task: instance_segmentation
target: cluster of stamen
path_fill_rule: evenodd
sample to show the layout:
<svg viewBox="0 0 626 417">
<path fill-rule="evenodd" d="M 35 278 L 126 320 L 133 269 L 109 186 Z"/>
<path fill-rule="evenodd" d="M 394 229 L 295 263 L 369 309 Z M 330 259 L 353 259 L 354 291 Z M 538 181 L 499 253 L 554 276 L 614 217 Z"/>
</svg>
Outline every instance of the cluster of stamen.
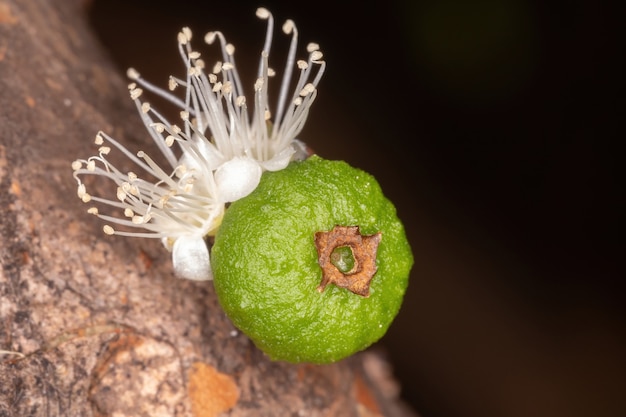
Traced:
<svg viewBox="0 0 626 417">
<path fill-rule="evenodd" d="M 228 44 L 222 32 L 209 32 L 204 39 L 207 44 L 219 43 L 223 56 L 208 72 L 200 53 L 191 48 L 192 31 L 184 27 L 178 35 L 179 52 L 187 71 L 184 77 L 170 77 L 167 90 L 159 88 L 142 78 L 138 71 L 132 68 L 126 73 L 131 80 L 129 93 L 147 130 L 169 166 L 163 167 L 143 151 L 132 153 L 116 140 L 100 131 L 94 142 L 99 146 L 98 155 L 74 161 L 72 166 L 78 186 L 77 195 L 85 203 L 98 203 L 87 210 L 109 223 L 102 228 L 106 234 L 139 237 L 160 238 L 168 249 L 173 251 L 175 269 L 179 264 L 179 275 L 194 279 L 202 279 L 203 270 L 189 273 L 189 263 L 199 259 L 186 260 L 183 253 L 177 254 L 177 242 L 189 252 L 201 253 L 203 269 L 209 268 L 206 280 L 211 277 L 205 238 L 218 228 L 227 203 L 243 198 L 257 186 L 263 171 L 275 171 L 286 167 L 289 161 L 306 157 L 305 145 L 295 138 L 301 131 L 317 92 L 317 86 L 326 68 L 318 44 L 307 45 L 308 60 L 295 60 L 298 32 L 292 20 L 286 20 L 282 31 L 292 37 L 274 112 L 269 104 L 268 82 L 274 71 L 268 66 L 274 23 L 272 15 L 265 8 L 259 8 L 256 16 L 267 21 L 267 30 L 256 79 L 253 85 L 254 95 L 250 109 L 234 59 L 235 46 Z M 164 98 L 179 108 L 181 125 L 172 124 L 146 101 L 141 101 L 145 91 Z M 116 185 L 115 197 L 108 198 L 88 194 L 84 180 L 86 176 L 106 177 Z M 122 152 L 136 167 L 136 171 L 122 172 L 106 159 L 113 148 Z M 101 212 L 98 206 L 107 206 L 122 213 L 120 217 Z M 294 71 L 299 71 L 299 78 L 292 84 L 291 77 Z M 180 96 L 173 93 L 182 88 Z"/>
</svg>

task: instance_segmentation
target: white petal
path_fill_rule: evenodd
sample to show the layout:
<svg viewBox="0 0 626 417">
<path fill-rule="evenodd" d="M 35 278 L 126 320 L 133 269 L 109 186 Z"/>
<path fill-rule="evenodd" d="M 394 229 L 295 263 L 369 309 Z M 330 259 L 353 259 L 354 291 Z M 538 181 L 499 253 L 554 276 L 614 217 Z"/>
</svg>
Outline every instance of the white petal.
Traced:
<svg viewBox="0 0 626 417">
<path fill-rule="evenodd" d="M 215 180 L 217 187 L 220 200 L 224 202 L 231 202 L 242 198 L 248 195 L 256 188 L 260 181 L 262 169 L 258 162 L 250 158 L 244 157 L 235 157 L 220 166 L 215 172 Z"/>
<path fill-rule="evenodd" d="M 206 243 L 202 236 L 192 235 L 182 236 L 176 239 L 173 245 L 172 256 L 174 271 L 179 278 L 202 281 L 203 280 L 212 280 L 213 278 L 210 262 L 209 251 Z"/>
<path fill-rule="evenodd" d="M 288 146 L 275 155 L 274 157 L 267 161 L 263 161 L 262 165 L 265 170 L 272 171 L 276 171 L 284 169 L 288 165 L 291 160 L 293 155 L 296 153 L 296 149 L 292 146 Z"/>
</svg>

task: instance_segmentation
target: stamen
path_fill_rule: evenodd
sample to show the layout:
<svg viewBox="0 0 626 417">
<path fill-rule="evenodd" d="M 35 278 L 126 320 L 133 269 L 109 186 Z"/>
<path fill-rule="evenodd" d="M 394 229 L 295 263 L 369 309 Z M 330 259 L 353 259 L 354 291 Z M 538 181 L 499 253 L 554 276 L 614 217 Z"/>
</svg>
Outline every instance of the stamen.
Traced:
<svg viewBox="0 0 626 417">
<path fill-rule="evenodd" d="M 130 91 L 130 96 L 132 100 L 135 100 L 139 98 L 143 92 L 144 91 L 140 88 L 135 88 Z"/>
</svg>

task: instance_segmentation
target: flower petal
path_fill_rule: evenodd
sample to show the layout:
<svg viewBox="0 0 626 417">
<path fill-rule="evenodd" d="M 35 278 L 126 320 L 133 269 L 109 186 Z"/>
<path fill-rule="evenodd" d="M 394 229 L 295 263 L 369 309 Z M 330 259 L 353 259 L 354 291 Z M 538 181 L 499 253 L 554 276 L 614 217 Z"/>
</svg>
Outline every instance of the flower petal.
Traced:
<svg viewBox="0 0 626 417">
<path fill-rule="evenodd" d="M 202 236 L 192 235 L 183 235 L 175 240 L 172 251 L 173 268 L 177 276 L 181 278 L 200 281 L 207 280 L 212 280 L 213 276 L 210 263 L 209 250 L 205 241 Z"/>
<path fill-rule="evenodd" d="M 294 146 L 290 145 L 275 155 L 269 160 L 261 162 L 262 168 L 268 171 L 278 171 L 284 169 L 289 163 L 292 159 L 292 155 L 296 154 L 296 150 Z"/>
<path fill-rule="evenodd" d="M 220 166 L 215 172 L 215 180 L 218 191 L 217 194 L 223 202 L 232 202 L 242 198 L 248 195 L 256 188 L 260 181 L 262 169 L 258 162 L 248 157 L 235 157 Z"/>
</svg>

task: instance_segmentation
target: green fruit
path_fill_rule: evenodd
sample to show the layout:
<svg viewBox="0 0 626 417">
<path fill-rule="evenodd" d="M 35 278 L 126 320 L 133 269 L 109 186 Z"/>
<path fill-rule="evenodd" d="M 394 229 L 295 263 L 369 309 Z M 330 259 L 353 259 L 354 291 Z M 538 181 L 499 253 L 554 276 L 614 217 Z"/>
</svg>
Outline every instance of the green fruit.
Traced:
<svg viewBox="0 0 626 417">
<path fill-rule="evenodd" d="M 400 308 L 413 262 L 413 256 L 402 225 L 391 202 L 385 197 L 374 177 L 341 161 L 329 161 L 314 155 L 305 161 L 293 162 L 284 170 L 264 173 L 258 187 L 248 196 L 232 204 L 226 211 L 212 249 L 212 263 L 216 293 L 223 308 L 234 324 L 272 359 L 293 362 L 327 363 L 339 360 L 368 347 L 384 335 Z M 326 257 L 324 275 L 326 283 L 322 282 L 323 271 L 318 260 L 323 252 Z M 334 229 L 336 225 L 352 227 Z M 318 254 L 318 245 L 324 245 Z"/>
</svg>

